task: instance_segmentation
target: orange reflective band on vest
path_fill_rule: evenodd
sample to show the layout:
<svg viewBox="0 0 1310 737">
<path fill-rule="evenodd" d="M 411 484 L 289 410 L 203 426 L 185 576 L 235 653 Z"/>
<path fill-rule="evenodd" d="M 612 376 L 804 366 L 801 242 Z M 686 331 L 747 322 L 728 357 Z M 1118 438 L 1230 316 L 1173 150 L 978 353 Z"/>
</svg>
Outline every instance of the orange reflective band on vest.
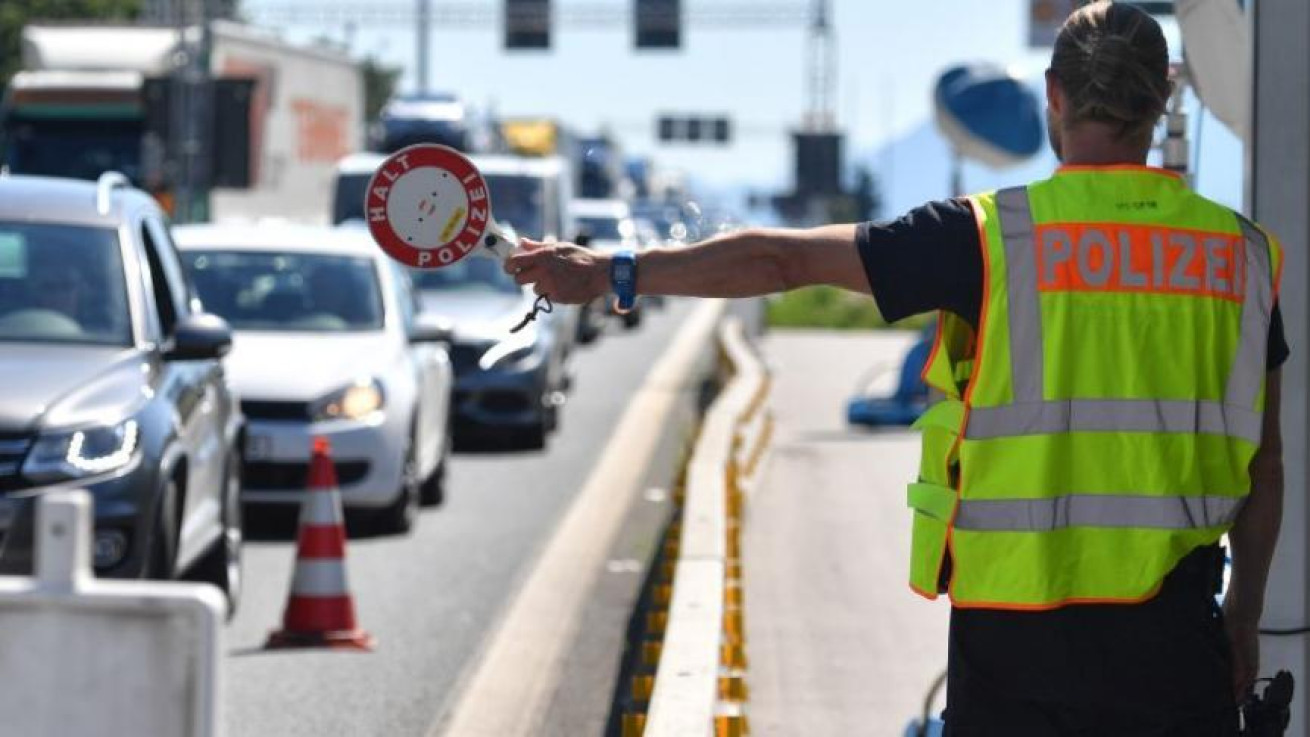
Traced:
<svg viewBox="0 0 1310 737">
<path fill-rule="evenodd" d="M 1146 226 L 1081 223 L 1063 223 L 1037 227 L 1039 289 L 1044 292 L 1059 291 L 1141 292 L 1213 297 L 1241 302 L 1245 294 L 1243 240 L 1239 235 Z"/>
</svg>

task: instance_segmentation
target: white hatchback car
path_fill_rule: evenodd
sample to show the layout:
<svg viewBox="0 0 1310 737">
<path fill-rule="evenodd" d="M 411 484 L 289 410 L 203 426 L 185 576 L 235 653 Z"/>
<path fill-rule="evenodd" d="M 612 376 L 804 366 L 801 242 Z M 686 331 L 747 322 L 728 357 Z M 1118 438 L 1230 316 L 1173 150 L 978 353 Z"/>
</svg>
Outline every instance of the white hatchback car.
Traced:
<svg viewBox="0 0 1310 737">
<path fill-rule="evenodd" d="M 363 230 L 260 224 L 175 227 L 176 242 L 204 306 L 228 320 L 236 335 L 226 365 L 246 417 L 243 501 L 279 504 L 299 503 L 305 486 L 313 436 L 329 438 L 344 506 L 376 511 L 381 528 L 395 532 L 407 531 L 415 520 L 420 502 L 439 503 L 450 444 L 449 417 L 453 375 L 446 347 L 452 338 L 449 326 L 420 315 L 408 273 L 383 255 Z"/>
</svg>

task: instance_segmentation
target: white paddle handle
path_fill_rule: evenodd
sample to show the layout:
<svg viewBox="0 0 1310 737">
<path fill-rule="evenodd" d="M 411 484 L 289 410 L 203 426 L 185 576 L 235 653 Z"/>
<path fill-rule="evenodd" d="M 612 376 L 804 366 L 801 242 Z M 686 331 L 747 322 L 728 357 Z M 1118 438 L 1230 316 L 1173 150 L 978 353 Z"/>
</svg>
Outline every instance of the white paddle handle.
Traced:
<svg viewBox="0 0 1310 737">
<path fill-rule="evenodd" d="M 519 239 L 512 227 L 499 225 L 493 221 L 488 226 L 483 236 L 481 247 L 484 251 L 489 251 L 502 261 L 508 258 L 519 245 Z"/>
</svg>

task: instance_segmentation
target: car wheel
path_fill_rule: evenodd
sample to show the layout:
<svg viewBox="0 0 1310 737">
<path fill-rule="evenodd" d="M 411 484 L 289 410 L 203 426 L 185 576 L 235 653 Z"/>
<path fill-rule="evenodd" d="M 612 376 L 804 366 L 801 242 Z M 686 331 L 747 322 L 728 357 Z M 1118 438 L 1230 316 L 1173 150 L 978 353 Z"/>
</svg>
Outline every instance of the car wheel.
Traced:
<svg viewBox="0 0 1310 737">
<path fill-rule="evenodd" d="M 448 464 L 453 442 L 452 428 L 448 427 L 446 432 L 440 459 L 430 476 L 423 481 L 420 491 L 420 498 L 423 506 L 439 506 L 444 502 L 445 480 Z"/>
<path fill-rule="evenodd" d="M 543 423 L 546 433 L 552 433 L 558 431 L 560 422 L 560 416 L 559 405 L 556 403 L 552 403 L 543 409 L 544 414 Z"/>
<path fill-rule="evenodd" d="M 215 585 L 224 593 L 227 603 L 227 620 L 231 620 L 237 610 L 242 590 L 242 555 L 244 532 L 241 499 L 240 457 L 234 451 L 229 461 L 224 480 L 221 519 L 222 533 L 220 538 L 197 564 L 194 579 Z"/>
<path fill-rule="evenodd" d="M 581 307 L 576 338 L 579 344 L 588 344 L 593 342 L 600 336 L 603 326 L 597 316 L 598 311 L 594 302 L 586 304 Z"/>
<path fill-rule="evenodd" d="M 175 509 L 179 491 L 177 480 L 171 477 L 162 490 L 143 573 L 144 578 L 154 580 L 172 580 L 176 575 L 176 564 L 178 529 L 177 515 Z"/>
<path fill-rule="evenodd" d="M 547 437 L 549 433 L 548 422 L 546 415 L 548 410 L 543 409 L 541 418 L 536 422 L 518 431 L 518 446 L 526 450 L 542 450 L 546 445 Z"/>
<path fill-rule="evenodd" d="M 419 510 L 419 480 L 415 445 L 412 438 L 406 448 L 402 470 L 401 487 L 396 499 L 379 513 L 378 526 L 382 532 L 394 534 L 404 534 L 411 530 L 417 518 Z"/>
</svg>

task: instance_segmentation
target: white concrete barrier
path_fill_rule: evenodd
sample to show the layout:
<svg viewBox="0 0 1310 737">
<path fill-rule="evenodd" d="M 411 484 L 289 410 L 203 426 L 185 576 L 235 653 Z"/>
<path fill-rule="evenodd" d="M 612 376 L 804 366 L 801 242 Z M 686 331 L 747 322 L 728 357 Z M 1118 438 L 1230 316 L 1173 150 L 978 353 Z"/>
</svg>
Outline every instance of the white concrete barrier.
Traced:
<svg viewBox="0 0 1310 737">
<path fill-rule="evenodd" d="M 115 735 L 139 737 L 211 737 L 219 734 L 220 673 L 219 664 L 223 600 L 218 590 L 209 585 L 95 579 L 90 567 L 90 496 L 84 491 L 57 491 L 42 496 L 37 505 L 34 577 L 0 577 L 0 728 L 0 733 L 33 737 L 73 737 Z"/>
<path fill-rule="evenodd" d="M 647 713 L 640 729 L 644 737 L 701 737 L 718 734 L 745 734 L 748 730 L 741 698 L 725 696 L 730 681 L 739 679 L 745 664 L 741 627 L 727 623 L 740 620 L 739 558 L 742 493 L 741 482 L 745 459 L 758 457 L 760 442 L 767 442 L 768 434 L 761 418 L 767 416 L 766 400 L 769 382 L 763 366 L 748 345 L 740 319 L 727 318 L 720 331 L 720 343 L 733 377 L 708 410 L 689 463 L 678 551 L 667 624 Z"/>
</svg>

